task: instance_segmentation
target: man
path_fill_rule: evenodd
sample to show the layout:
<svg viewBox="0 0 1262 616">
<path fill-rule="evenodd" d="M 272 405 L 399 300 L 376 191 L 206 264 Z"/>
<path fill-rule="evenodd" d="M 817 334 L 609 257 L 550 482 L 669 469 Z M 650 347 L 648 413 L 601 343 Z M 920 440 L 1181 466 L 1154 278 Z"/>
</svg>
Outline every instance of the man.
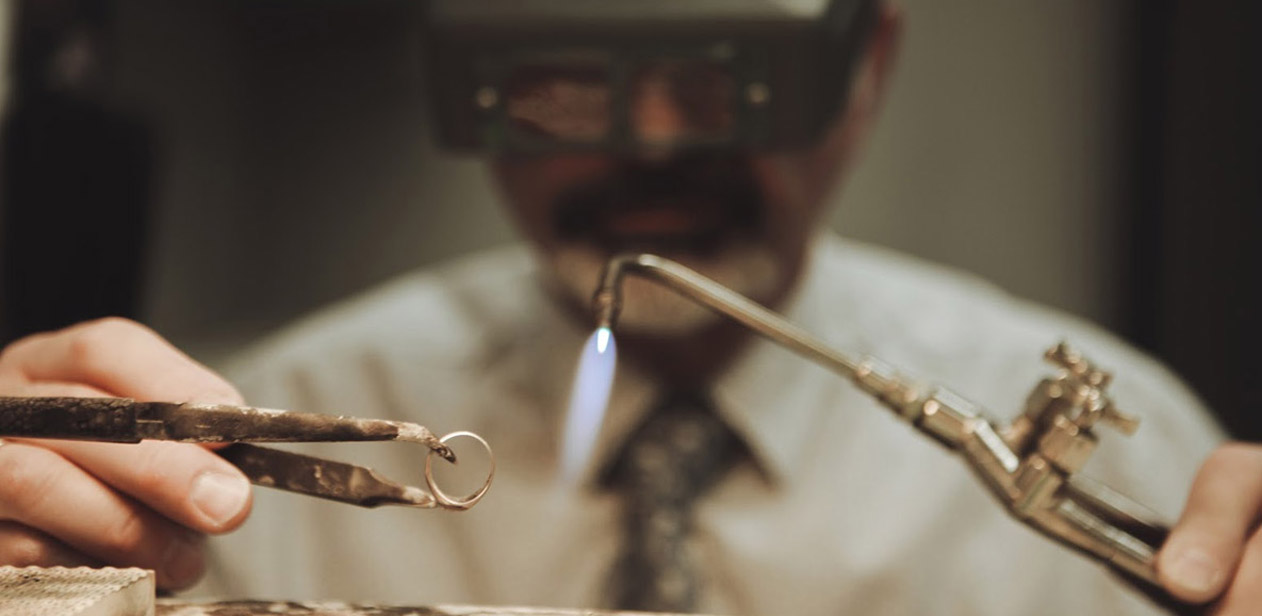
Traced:
<svg viewBox="0 0 1262 616">
<path fill-rule="evenodd" d="M 1262 450 L 1245 444 L 1219 447 L 1192 482 L 1192 472 L 1218 436 L 1193 397 L 1151 362 L 1088 326 L 1005 297 L 983 283 L 819 234 L 821 207 L 859 149 L 877 110 L 898 42 L 900 14 L 886 2 L 836 3 L 858 47 L 852 78 L 820 138 L 790 147 L 678 147 L 730 125 L 705 95 L 724 78 L 703 61 L 648 65 L 626 90 L 626 123 L 635 136 L 629 149 L 522 150 L 549 139 L 596 140 L 609 133 L 607 95 L 577 72 L 527 72 L 519 87 L 478 92 L 477 103 L 520 130 L 493 163 L 509 206 L 533 248 L 498 251 L 407 279 L 313 317 L 255 351 L 233 371 L 252 405 L 420 421 L 440 431 L 470 429 L 485 435 L 496 451 L 501 471 L 487 501 L 454 516 L 398 509 L 367 512 L 286 494 L 250 491 L 239 471 L 201 448 L 159 443 L 125 447 L 88 443 L 6 441 L 0 455 L 0 562 L 27 564 L 111 563 L 153 567 L 163 588 L 185 588 L 202 575 L 207 551 L 201 537 L 244 528 L 213 543 L 206 592 L 237 596 L 371 600 L 401 603 L 467 602 L 596 606 L 653 598 L 645 607 L 732 613 L 1141 613 L 1150 608 L 1096 566 L 1010 521 L 961 464 L 899 424 L 851 386 L 656 288 L 630 281 L 618 341 L 623 356 L 606 424 L 578 486 L 559 483 L 555 466 L 568 378 L 590 321 L 585 306 L 602 260 L 622 249 L 650 250 L 672 257 L 780 311 L 837 347 L 868 352 L 949 386 L 998 411 L 1014 408 L 1040 375 L 1037 352 L 1060 337 L 1068 338 L 1119 373 L 1113 391 L 1123 405 L 1143 410 L 1147 424 L 1130 443 L 1106 443 L 1093 474 L 1172 514 L 1192 484 L 1181 519 L 1158 561 L 1163 581 L 1176 596 L 1200 602 L 1222 595 L 1222 613 L 1246 613 L 1262 596 L 1262 544 L 1254 524 L 1262 505 Z M 9 395 L 119 395 L 145 399 L 241 401 L 233 387 L 134 323 L 108 319 L 19 341 L 0 356 L 0 391 Z M 642 478 L 667 443 L 689 445 L 709 476 L 666 507 L 644 506 Z M 315 452 L 375 466 L 391 477 L 414 477 L 422 454 L 408 447 L 315 448 Z M 693 432 L 652 432 L 672 417 L 689 417 Z M 691 480 L 692 470 L 681 464 L 667 480 Z"/>
</svg>

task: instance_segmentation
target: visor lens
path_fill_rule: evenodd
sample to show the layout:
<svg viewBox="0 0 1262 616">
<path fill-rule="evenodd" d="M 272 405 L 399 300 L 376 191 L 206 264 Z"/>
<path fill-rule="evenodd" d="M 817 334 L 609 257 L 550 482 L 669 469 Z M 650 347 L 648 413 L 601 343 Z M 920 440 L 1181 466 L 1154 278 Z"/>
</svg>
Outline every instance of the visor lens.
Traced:
<svg viewBox="0 0 1262 616">
<path fill-rule="evenodd" d="M 619 123 L 615 109 L 626 109 L 630 140 L 638 144 L 657 147 L 686 143 L 722 141 L 733 136 L 735 123 L 735 80 L 728 64 L 704 59 L 660 58 L 634 64 L 625 91 L 613 84 L 611 70 L 604 64 L 525 64 L 514 67 L 507 80 L 505 112 L 514 139 L 541 144 L 593 144 L 606 142 Z M 614 95 L 627 95 L 626 105 L 615 105 Z"/>
<path fill-rule="evenodd" d="M 583 66 L 553 66 L 527 65 L 514 68 L 508 80 L 506 112 L 510 127 L 517 137 L 535 141 L 584 142 L 598 142 L 606 138 L 612 128 L 612 98 L 608 68 L 599 65 Z"/>
</svg>

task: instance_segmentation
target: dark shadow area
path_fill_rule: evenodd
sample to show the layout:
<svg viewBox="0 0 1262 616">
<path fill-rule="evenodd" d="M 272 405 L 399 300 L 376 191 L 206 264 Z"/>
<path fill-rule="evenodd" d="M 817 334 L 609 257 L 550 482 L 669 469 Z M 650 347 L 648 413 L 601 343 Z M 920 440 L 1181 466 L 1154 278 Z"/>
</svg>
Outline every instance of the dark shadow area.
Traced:
<svg viewBox="0 0 1262 616">
<path fill-rule="evenodd" d="M 0 130 L 0 202 L 3 224 L 0 261 L 3 265 L 0 313 L 0 342 L 105 315 L 139 317 L 145 248 L 150 217 L 150 189 L 153 163 L 149 132 L 141 121 L 106 103 L 109 63 L 111 3 L 104 0 L 24 1 L 16 2 L 15 40 L 10 71 L 13 80 L 12 99 Z"/>
<path fill-rule="evenodd" d="M 1257 115 L 1262 103 L 1257 75 L 1262 68 L 1262 43 L 1252 31 L 1262 14 L 1254 3 L 1200 3 L 1183 0 L 1134 3 L 1139 18 L 1135 50 L 1132 202 L 1128 262 L 1131 273 L 1126 296 L 1128 335 L 1160 357 L 1192 384 L 1237 439 L 1262 440 L 1262 282 L 1262 257 L 1256 245 L 1262 229 L 1262 132 Z"/>
</svg>

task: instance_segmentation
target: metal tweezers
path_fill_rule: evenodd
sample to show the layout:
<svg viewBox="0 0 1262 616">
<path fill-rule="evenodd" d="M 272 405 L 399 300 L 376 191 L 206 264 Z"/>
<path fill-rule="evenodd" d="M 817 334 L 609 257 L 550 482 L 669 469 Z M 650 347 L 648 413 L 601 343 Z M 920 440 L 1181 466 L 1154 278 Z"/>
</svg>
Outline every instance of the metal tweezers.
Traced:
<svg viewBox="0 0 1262 616">
<path fill-rule="evenodd" d="M 494 457 L 486 441 L 474 433 L 461 431 L 437 437 L 428 429 L 415 423 L 304 413 L 232 405 L 138 401 L 124 398 L 37 397 L 0 397 L 0 437 L 85 440 L 124 443 L 157 440 L 197 443 L 232 443 L 215 452 L 240 469 L 255 484 L 365 507 L 387 505 L 464 510 L 479 502 L 489 488 L 495 472 Z M 428 490 L 387 480 L 372 469 L 296 453 L 246 444 L 252 442 L 349 442 L 354 441 L 402 441 L 422 444 L 428 448 L 423 471 Z M 455 499 L 441 490 L 434 479 L 432 464 L 434 454 L 454 464 L 457 458 L 447 442 L 462 437 L 474 439 L 486 450 L 491 461 L 485 482 L 473 494 Z"/>
</svg>

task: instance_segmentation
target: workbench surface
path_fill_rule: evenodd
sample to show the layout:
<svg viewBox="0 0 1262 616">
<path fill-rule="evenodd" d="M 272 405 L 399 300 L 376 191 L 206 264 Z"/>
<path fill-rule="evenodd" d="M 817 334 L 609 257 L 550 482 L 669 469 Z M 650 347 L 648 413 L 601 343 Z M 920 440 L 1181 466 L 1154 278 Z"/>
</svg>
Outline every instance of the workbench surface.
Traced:
<svg viewBox="0 0 1262 616">
<path fill-rule="evenodd" d="M 565 609 L 510 607 L 450 606 L 416 607 L 354 605 L 332 602 L 294 602 L 236 601 L 209 603 L 188 603 L 169 600 L 158 600 L 155 616 L 491 616 L 616 616 L 631 613 Z"/>
</svg>

